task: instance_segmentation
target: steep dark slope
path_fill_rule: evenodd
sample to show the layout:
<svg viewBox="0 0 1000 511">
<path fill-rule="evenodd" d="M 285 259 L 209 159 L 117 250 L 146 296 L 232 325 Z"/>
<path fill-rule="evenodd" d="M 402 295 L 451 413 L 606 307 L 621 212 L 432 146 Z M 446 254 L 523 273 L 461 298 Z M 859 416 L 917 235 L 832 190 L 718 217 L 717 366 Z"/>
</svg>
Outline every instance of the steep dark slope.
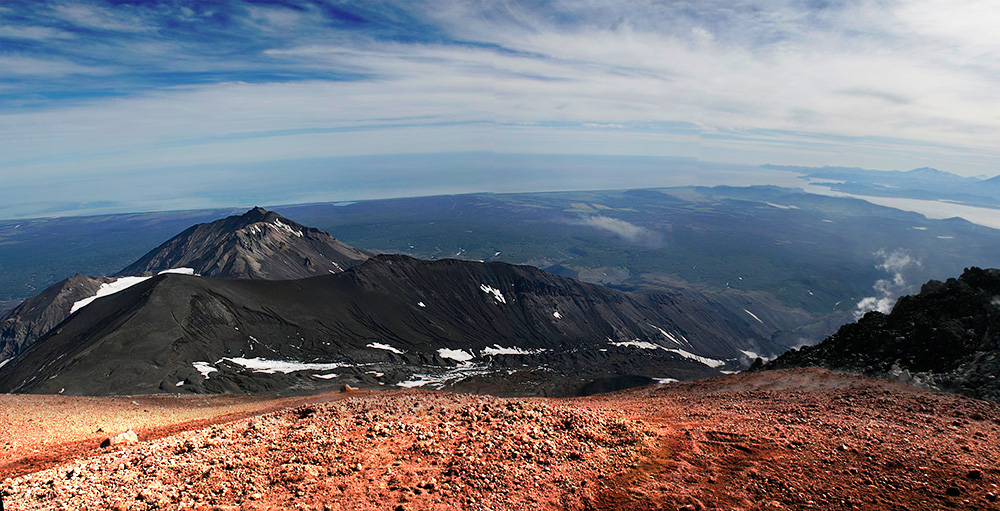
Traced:
<svg viewBox="0 0 1000 511">
<path fill-rule="evenodd" d="M 280 280 L 294 279 L 340 272 L 369 258 L 374 253 L 347 245 L 323 231 L 302 226 L 278 214 L 257 207 L 240 216 L 232 216 L 209 223 L 195 225 L 157 247 L 132 264 L 117 273 L 118 276 L 142 275 L 180 267 L 192 268 L 199 274 L 212 277 Z"/>
<path fill-rule="evenodd" d="M 765 366 L 770 369 L 808 366 L 812 365 L 907 381 L 983 399 L 1000 401 L 1000 270 L 969 268 L 957 279 L 926 282 L 919 294 L 900 298 L 887 316 L 878 312 L 869 312 L 857 322 L 843 326 L 837 333 L 817 345 L 787 352 Z"/>
<path fill-rule="evenodd" d="M 107 277 L 90 277 L 77 274 L 47 288 L 37 295 L 23 302 L 0 319 L 0 364 L 16 356 L 28 345 L 69 316 L 73 304 L 77 301 L 95 295 L 102 284 L 115 280 Z"/>
<path fill-rule="evenodd" d="M 164 274 L 90 304 L 40 340 L 0 374 L 0 391 L 97 395 L 168 392 L 284 392 L 344 384 L 445 387 L 508 394 L 574 395 L 596 379 L 602 389 L 637 382 L 627 377 L 688 379 L 715 375 L 723 362 L 710 359 L 714 352 L 734 349 L 701 331 L 680 327 L 670 316 L 676 313 L 662 296 L 629 294 L 549 274 L 528 266 L 448 260 L 429 262 L 402 256 L 381 255 L 341 274 L 290 281 L 261 281 L 222 279 Z"/>
<path fill-rule="evenodd" d="M 231 216 L 214 222 L 195 225 L 149 252 L 142 258 L 118 273 L 117 277 L 155 274 L 161 271 L 182 267 L 191 268 L 198 274 L 228 278 L 276 279 L 295 279 L 340 272 L 367 259 L 374 253 L 346 245 L 323 231 L 302 226 L 276 213 L 254 208 L 240 216 Z M 54 285 L 7 313 L 0 321 L 0 363 L 11 359 L 49 330 L 69 316 L 74 302 L 94 296 L 101 284 L 116 280 L 108 277 L 88 277 L 79 274 Z"/>
</svg>

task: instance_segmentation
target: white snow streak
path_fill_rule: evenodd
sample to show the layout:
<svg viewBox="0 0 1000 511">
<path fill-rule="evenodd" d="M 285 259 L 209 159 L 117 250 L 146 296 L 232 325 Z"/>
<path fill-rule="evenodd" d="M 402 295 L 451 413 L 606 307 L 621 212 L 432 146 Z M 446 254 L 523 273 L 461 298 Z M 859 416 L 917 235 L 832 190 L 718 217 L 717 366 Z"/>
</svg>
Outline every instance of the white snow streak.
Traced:
<svg viewBox="0 0 1000 511">
<path fill-rule="evenodd" d="M 666 351 L 672 352 L 682 356 L 682 357 L 694 360 L 712 368 L 717 368 L 723 366 L 725 362 L 718 360 L 700 356 L 680 349 L 666 349 Z"/>
<path fill-rule="evenodd" d="M 314 377 L 322 379 L 330 379 L 334 378 L 338 376 L 339 375 L 335 373 L 331 373 L 329 374 L 313 374 Z"/>
<path fill-rule="evenodd" d="M 554 311 L 553 314 L 553 316 L 557 319 L 561 319 L 562 317 L 562 316 L 558 311 Z"/>
<path fill-rule="evenodd" d="M 747 309 L 743 309 L 746 313 L 750 315 L 751 317 L 757 321 L 762 324 L 764 324 L 757 316 L 748 310 Z"/>
<path fill-rule="evenodd" d="M 384 350 L 392 352 L 398 354 L 403 354 L 404 352 L 390 345 L 381 343 L 376 343 L 372 342 L 374 343 L 370 343 L 365 347 L 376 349 Z"/>
<path fill-rule="evenodd" d="M 498 344 L 494 344 L 493 347 L 487 347 L 482 350 L 482 354 L 487 355 L 529 355 L 541 353 L 548 350 L 542 348 L 533 350 L 516 347 L 502 347 Z"/>
<path fill-rule="evenodd" d="M 6 359 L 2 361 L 0 361 L 0 368 L 1 368 L 13 359 Z"/>
<path fill-rule="evenodd" d="M 426 308 L 426 306 L 423 301 L 419 302 L 418 301 L 417 305 L 422 308 Z"/>
<path fill-rule="evenodd" d="M 505 297 L 503 295 L 499 290 L 485 284 L 481 284 L 480 288 L 483 292 L 488 293 L 492 293 L 497 302 L 502 303 L 506 303 Z"/>
<path fill-rule="evenodd" d="M 660 333 L 666 337 L 671 341 L 678 345 L 684 345 L 678 339 L 668 332 L 661 328 L 655 325 L 649 324 L 653 327 L 657 329 Z"/>
<path fill-rule="evenodd" d="M 165 270 L 158 272 L 158 275 L 167 274 L 178 274 L 191 275 L 195 275 L 195 270 L 192 268 L 182 267 L 174 268 Z"/>
<path fill-rule="evenodd" d="M 231 358 L 226 357 L 220 360 L 226 360 L 235 364 L 243 366 L 256 372 L 271 374 L 279 372 L 287 374 L 292 372 L 304 370 L 329 370 L 348 366 L 347 364 L 339 363 L 304 363 L 295 361 L 277 360 L 272 360 L 260 358 L 251 358 L 251 359 L 239 357 Z"/>
<path fill-rule="evenodd" d="M 463 379 L 470 376 L 489 373 L 488 369 L 480 366 L 476 366 L 470 363 L 465 363 L 460 366 L 438 375 L 422 374 L 415 374 L 411 375 L 410 380 L 398 382 L 394 385 L 401 387 L 408 388 L 420 387 L 430 384 L 436 385 L 439 389 L 444 384 L 452 380 Z"/>
<path fill-rule="evenodd" d="M 662 346 L 652 343 L 644 341 L 635 340 L 622 342 L 615 342 L 608 338 L 610 344 L 619 347 L 633 347 L 643 349 L 650 349 L 654 350 L 663 348 Z"/>
<path fill-rule="evenodd" d="M 284 230 L 290 234 L 299 237 L 303 237 L 303 233 L 300 231 L 294 229 L 290 226 L 283 223 L 279 220 L 275 219 L 273 223 L 276 226 Z"/>
</svg>

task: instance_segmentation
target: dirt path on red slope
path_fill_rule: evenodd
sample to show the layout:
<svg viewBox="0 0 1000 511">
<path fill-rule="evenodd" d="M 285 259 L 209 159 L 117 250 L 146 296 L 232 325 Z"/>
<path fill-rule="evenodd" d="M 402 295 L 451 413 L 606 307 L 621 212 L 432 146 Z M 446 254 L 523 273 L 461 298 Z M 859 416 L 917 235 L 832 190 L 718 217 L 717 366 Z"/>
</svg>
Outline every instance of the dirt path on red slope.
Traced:
<svg viewBox="0 0 1000 511">
<path fill-rule="evenodd" d="M 188 431 L 2 482 L 4 499 L 11 509 L 59 509 L 71 500 L 77 507 L 95 509 L 118 506 L 124 509 L 230 506 L 234 509 L 276 509 L 308 506 L 313 509 L 452 509 L 760 510 L 771 509 L 939 510 L 947 508 L 1000 510 L 1000 405 L 952 395 L 925 392 L 906 385 L 840 375 L 816 369 L 794 369 L 643 388 L 615 394 L 575 399 L 507 399 L 411 391 L 376 392 L 345 401 L 339 396 L 316 396 L 301 406 Z"/>
<path fill-rule="evenodd" d="M 346 394 L 331 392 L 317 395 L 292 397 L 219 395 L 215 396 L 177 396 L 167 395 L 108 397 L 102 398 L 35 395 L 0 395 L 0 480 L 35 472 L 71 461 L 107 453 L 115 448 L 101 448 L 100 444 L 109 437 L 130 429 L 136 432 L 141 441 L 152 441 L 182 432 L 201 429 L 291 407 L 342 399 Z"/>
</svg>

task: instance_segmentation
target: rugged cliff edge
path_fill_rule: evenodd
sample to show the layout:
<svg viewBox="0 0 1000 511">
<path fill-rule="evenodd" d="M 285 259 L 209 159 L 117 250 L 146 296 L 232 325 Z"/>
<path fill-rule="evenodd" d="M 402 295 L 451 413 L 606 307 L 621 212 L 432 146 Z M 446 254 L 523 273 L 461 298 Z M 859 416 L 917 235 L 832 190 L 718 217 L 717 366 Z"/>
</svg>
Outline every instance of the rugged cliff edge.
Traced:
<svg viewBox="0 0 1000 511">
<path fill-rule="evenodd" d="M 959 278 L 925 283 L 919 294 L 900 298 L 888 315 L 870 311 L 858 321 L 841 327 L 837 333 L 817 345 L 789 351 L 762 367 L 774 369 L 815 365 L 831 369 L 911 382 L 927 387 L 1000 402 L 1000 269 L 967 268 Z"/>
</svg>

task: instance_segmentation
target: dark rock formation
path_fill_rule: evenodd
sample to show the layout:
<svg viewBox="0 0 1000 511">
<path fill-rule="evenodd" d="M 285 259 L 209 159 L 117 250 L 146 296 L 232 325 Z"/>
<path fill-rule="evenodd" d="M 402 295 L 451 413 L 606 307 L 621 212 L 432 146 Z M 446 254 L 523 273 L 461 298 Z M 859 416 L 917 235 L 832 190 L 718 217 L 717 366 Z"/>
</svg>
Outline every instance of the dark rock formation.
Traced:
<svg viewBox="0 0 1000 511">
<path fill-rule="evenodd" d="M 870 311 L 858 321 L 844 326 L 835 334 L 817 345 L 789 351 L 763 367 L 770 369 L 808 366 L 812 365 L 875 376 L 913 382 L 928 387 L 1000 402 L 1000 270 L 969 268 L 957 279 L 926 282 L 919 294 L 900 298 L 889 315 Z"/>
</svg>

